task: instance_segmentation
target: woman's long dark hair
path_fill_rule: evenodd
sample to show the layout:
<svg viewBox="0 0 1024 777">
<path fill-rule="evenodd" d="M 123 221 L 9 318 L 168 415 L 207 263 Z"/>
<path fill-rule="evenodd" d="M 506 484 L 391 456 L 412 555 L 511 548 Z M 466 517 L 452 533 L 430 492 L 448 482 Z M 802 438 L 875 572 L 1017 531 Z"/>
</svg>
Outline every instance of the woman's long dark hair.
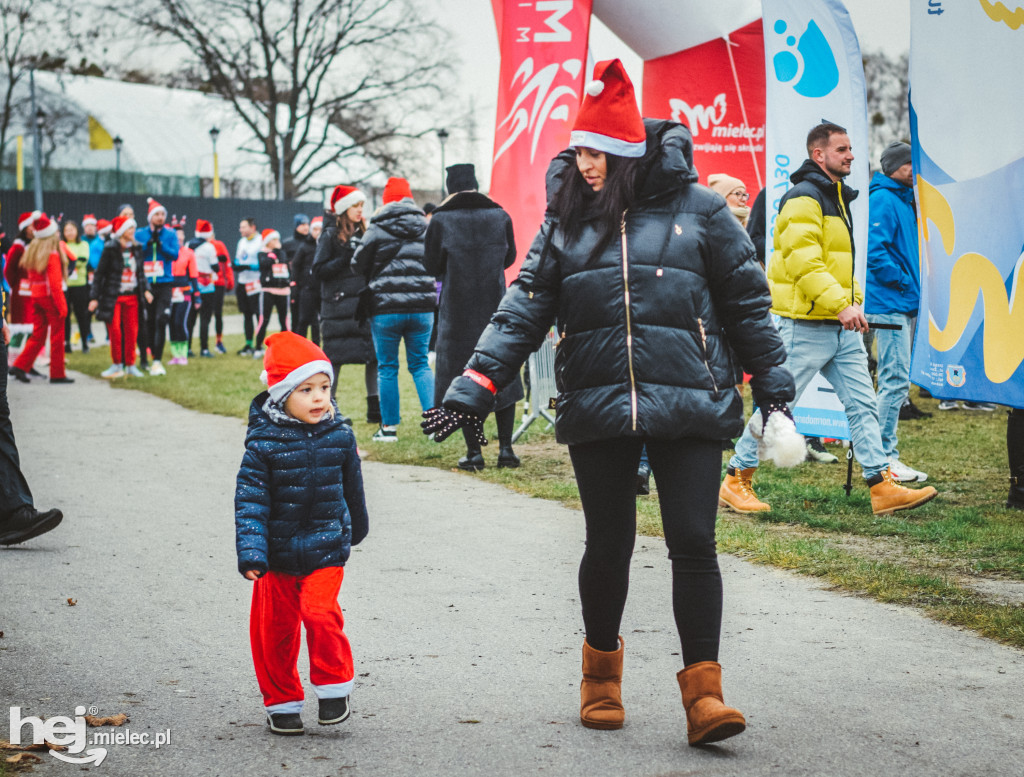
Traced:
<svg viewBox="0 0 1024 777">
<path fill-rule="evenodd" d="M 347 212 L 340 214 L 336 214 L 332 211 L 326 210 L 324 216 L 324 231 L 329 227 L 333 227 L 336 229 L 335 238 L 339 244 L 345 244 L 351 239 L 353 235 L 361 235 L 363 232 L 363 224 L 353 222 L 347 217 Z"/>
<path fill-rule="evenodd" d="M 575 242 L 582 235 L 583 221 L 592 219 L 599 225 L 600 239 L 591 254 L 591 259 L 599 255 L 607 246 L 619 230 L 622 215 L 633 203 L 636 193 L 636 179 L 642 158 L 629 158 L 605 153 L 607 168 L 605 183 L 600 192 L 595 194 L 575 165 L 566 170 L 563 182 L 551 200 L 550 209 L 557 217 L 567 242 Z"/>
</svg>

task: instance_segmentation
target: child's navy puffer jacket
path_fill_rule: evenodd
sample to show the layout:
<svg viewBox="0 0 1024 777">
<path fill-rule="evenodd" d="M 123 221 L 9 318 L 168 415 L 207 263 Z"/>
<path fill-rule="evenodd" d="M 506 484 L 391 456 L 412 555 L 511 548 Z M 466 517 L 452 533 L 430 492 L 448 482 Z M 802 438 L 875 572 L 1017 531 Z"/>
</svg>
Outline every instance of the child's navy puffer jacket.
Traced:
<svg viewBox="0 0 1024 777">
<path fill-rule="evenodd" d="M 350 546 L 359 544 L 369 531 L 357 445 L 351 428 L 339 420 L 339 412 L 317 424 L 276 422 L 263 409 L 269 395 L 265 392 L 253 399 L 250 409 L 245 453 L 238 473 L 235 499 L 236 539 L 239 572 L 272 570 L 301 577 L 328 566 L 343 566 L 350 555 Z"/>
</svg>

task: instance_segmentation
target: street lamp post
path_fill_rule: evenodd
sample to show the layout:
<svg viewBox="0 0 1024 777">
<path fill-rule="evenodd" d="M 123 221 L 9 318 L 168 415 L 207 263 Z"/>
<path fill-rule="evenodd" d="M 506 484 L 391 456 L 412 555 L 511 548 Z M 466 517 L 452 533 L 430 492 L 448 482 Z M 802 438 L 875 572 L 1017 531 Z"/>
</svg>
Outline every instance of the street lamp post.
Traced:
<svg viewBox="0 0 1024 777">
<path fill-rule="evenodd" d="M 115 188 L 119 193 L 121 189 L 121 179 L 120 164 L 121 150 L 123 143 L 122 138 L 118 135 L 113 138 L 113 142 L 116 158 L 115 164 L 116 172 L 116 179 Z"/>
<path fill-rule="evenodd" d="M 445 143 L 449 136 L 449 132 L 446 129 L 442 128 L 437 131 L 437 135 L 441 146 L 441 197 L 443 200 L 446 196 L 446 182 L 445 178 L 446 174 L 445 151 Z"/>
<path fill-rule="evenodd" d="M 213 197 L 217 200 L 220 196 L 220 187 L 219 164 L 216 144 L 220 131 L 215 125 L 209 131 L 209 135 L 211 139 L 213 148 Z"/>
<path fill-rule="evenodd" d="M 44 116 L 41 110 L 37 109 L 34 80 L 34 67 L 29 67 L 30 83 L 31 106 L 34 119 L 33 133 L 34 139 L 34 153 L 33 157 L 34 173 L 34 188 L 35 210 L 42 211 L 43 203 L 41 161 L 41 129 Z"/>
</svg>

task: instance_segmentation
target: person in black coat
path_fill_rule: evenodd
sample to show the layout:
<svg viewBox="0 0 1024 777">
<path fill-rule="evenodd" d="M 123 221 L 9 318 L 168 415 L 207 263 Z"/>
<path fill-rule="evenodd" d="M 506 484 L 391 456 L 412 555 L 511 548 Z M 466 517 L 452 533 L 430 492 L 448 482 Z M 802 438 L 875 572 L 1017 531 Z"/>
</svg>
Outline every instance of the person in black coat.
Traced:
<svg viewBox="0 0 1024 777">
<path fill-rule="evenodd" d="M 298 331 L 296 327 L 299 314 L 299 298 L 294 263 L 299 248 L 308 241 L 310 230 L 310 220 L 308 216 L 300 213 L 293 216 L 294 228 L 292 237 L 282 241 L 281 249 L 288 264 L 291 276 L 291 291 L 289 303 L 289 313 L 292 331 Z"/>
<path fill-rule="evenodd" d="M 366 196 L 353 186 L 339 185 L 332 194 L 330 211 L 325 212 L 324 223 L 328 224 L 317 241 L 312 263 L 312 280 L 319 285 L 321 329 L 323 338 L 323 348 L 334 368 L 333 390 L 336 396 L 339 368 L 345 364 L 363 364 L 367 399 L 367 423 L 381 423 L 377 368 L 369 321 L 357 317 L 360 296 L 366 286 L 366 280 L 352 262 L 355 249 L 366 228 L 363 211 Z"/>
<path fill-rule="evenodd" d="M 665 537 L 673 570 L 672 601 L 685 666 L 677 676 L 686 712 L 689 744 L 697 745 L 730 737 L 745 730 L 743 713 L 722 704 L 719 652 L 723 584 L 716 556 L 715 528 L 722 460 L 721 439 L 738 435 L 744 427 L 743 402 L 735 388 L 741 367 L 751 374 L 754 397 L 766 417 L 783 419 L 794 392 L 793 378 L 783 366 L 787 354 L 771 318 L 769 289 L 749 238 L 721 197 L 696 183 L 689 129 L 672 121 L 641 120 L 628 78 L 618 59 L 597 64 L 570 137 L 571 148 L 559 155 L 550 166 L 548 213 L 523 266 L 478 343 L 463 375 L 452 381 L 441 407 L 428 412 L 423 430 L 442 440 L 455 429 L 469 426 L 482 436 L 480 420 L 557 320 L 560 341 L 556 351 L 556 436 L 569 447 L 586 522 L 586 547 L 578 574 L 585 634 L 580 716 L 585 727 L 620 729 L 626 716 L 621 701 L 623 642 L 619 634 L 636 531 L 636 471 L 645 443 L 657 485 Z"/>
<path fill-rule="evenodd" d="M 293 283 L 292 301 L 294 306 L 293 331 L 308 338 L 319 346 L 321 338 L 319 315 L 320 301 L 319 282 L 313 278 L 312 270 L 318 238 L 322 233 L 323 217 L 317 217 L 311 221 L 309 234 L 300 241 L 291 260 Z M 330 213 L 330 219 L 334 221 L 335 215 Z"/>
<path fill-rule="evenodd" d="M 514 264 L 516 252 L 511 218 L 497 203 L 479 192 L 473 164 L 458 164 L 447 168 L 447 188 L 452 194 L 434 211 L 426 232 L 424 268 L 442 282 L 437 329 L 434 406 L 441 405 L 446 388 L 462 371 L 472 354 L 475 345 L 506 292 L 504 270 Z M 497 467 L 517 467 L 520 463 L 512 448 L 516 402 L 523 398 L 522 382 L 517 378 L 499 392 L 495 402 L 495 414 L 500 442 Z M 465 434 L 467 452 L 457 465 L 462 469 L 473 471 L 483 469 L 484 461 L 480 446 L 468 430 Z"/>
</svg>

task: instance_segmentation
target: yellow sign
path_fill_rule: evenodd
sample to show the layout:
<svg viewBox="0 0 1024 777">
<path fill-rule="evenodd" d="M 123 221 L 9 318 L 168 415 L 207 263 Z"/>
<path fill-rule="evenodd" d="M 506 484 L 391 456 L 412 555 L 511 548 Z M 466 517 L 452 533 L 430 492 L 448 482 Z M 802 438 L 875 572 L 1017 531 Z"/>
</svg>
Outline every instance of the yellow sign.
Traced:
<svg viewBox="0 0 1024 777">
<path fill-rule="evenodd" d="M 113 139 L 109 133 L 93 116 L 89 116 L 88 121 L 90 144 L 90 149 L 95 150 L 114 150 Z"/>
<path fill-rule="evenodd" d="M 1000 22 L 1004 22 L 1010 29 L 1015 30 L 1019 29 L 1024 23 L 1024 9 L 1019 6 L 1012 12 L 1001 2 L 990 2 L 987 0 L 979 0 L 983 10 L 993 21 Z"/>
</svg>

